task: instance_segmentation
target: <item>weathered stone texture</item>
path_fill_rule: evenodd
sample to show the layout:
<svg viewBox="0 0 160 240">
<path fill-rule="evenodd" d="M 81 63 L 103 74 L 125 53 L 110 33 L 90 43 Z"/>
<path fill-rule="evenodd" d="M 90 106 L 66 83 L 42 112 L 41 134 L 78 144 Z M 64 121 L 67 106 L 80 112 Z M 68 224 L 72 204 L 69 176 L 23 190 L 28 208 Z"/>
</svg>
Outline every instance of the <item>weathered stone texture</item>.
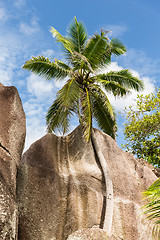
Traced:
<svg viewBox="0 0 160 240">
<path fill-rule="evenodd" d="M 77 128 L 72 134 L 65 137 L 57 137 L 52 134 L 48 134 L 32 145 L 28 151 L 24 154 L 18 176 L 18 191 L 20 212 L 19 229 L 19 239 L 28 240 L 37 240 L 41 239 L 45 240 L 54 239 L 58 240 L 66 239 L 69 234 L 79 229 L 86 227 L 91 227 L 95 225 L 99 226 L 103 224 L 102 210 L 103 204 L 103 197 L 105 194 L 105 185 L 101 170 L 96 161 L 92 145 L 91 143 L 87 144 L 83 138 L 81 128 Z"/>
<path fill-rule="evenodd" d="M 12 240 L 17 239 L 17 231 L 18 225 L 17 221 L 18 217 L 18 211 L 16 197 L 16 181 L 17 167 L 18 167 L 23 149 L 25 137 L 25 116 L 19 96 L 17 91 L 15 87 L 5 87 L 0 82 L 0 240 Z"/>
<path fill-rule="evenodd" d="M 144 220 L 144 216 L 141 215 L 142 197 L 142 192 L 152 184 L 157 178 L 150 168 L 143 161 L 143 164 L 136 159 L 134 157 L 132 154 L 126 153 L 120 149 L 111 137 L 96 129 L 95 129 L 93 134 L 95 141 L 95 148 L 103 154 L 107 163 L 111 177 L 113 185 L 114 195 L 113 199 L 114 199 L 113 215 L 112 228 L 110 235 L 116 236 L 116 239 L 133 240 L 141 240 L 152 239 L 151 235 L 149 231 L 148 226 Z"/>
<path fill-rule="evenodd" d="M 67 239 L 68 240 L 114 240 L 114 238 L 108 238 L 106 232 L 104 230 L 96 228 L 89 228 L 85 229 L 82 229 L 75 232 L 70 235 Z"/>
<path fill-rule="evenodd" d="M 141 200 L 142 196 L 141 192 L 156 180 L 157 178 L 150 168 L 137 160 L 130 154 L 125 153 L 120 149 L 112 138 L 98 130 L 93 130 L 92 141 L 86 143 L 82 136 L 82 129 L 78 126 L 72 133 L 65 137 L 57 137 L 52 134 L 48 134 L 33 144 L 28 151 L 24 154 L 20 167 L 18 177 L 18 192 L 20 216 L 19 221 L 19 240 L 67 240 L 71 240 L 74 232 L 86 228 L 88 234 L 93 232 L 107 234 L 109 240 L 117 239 L 132 240 L 142 240 L 151 239 L 151 236 L 144 221 L 140 208 L 142 204 Z M 101 228 L 97 230 L 88 230 L 94 227 Z M 77 239 L 90 239 L 87 234 L 86 238 L 74 238 Z M 83 230 L 81 235 L 85 236 Z"/>
</svg>

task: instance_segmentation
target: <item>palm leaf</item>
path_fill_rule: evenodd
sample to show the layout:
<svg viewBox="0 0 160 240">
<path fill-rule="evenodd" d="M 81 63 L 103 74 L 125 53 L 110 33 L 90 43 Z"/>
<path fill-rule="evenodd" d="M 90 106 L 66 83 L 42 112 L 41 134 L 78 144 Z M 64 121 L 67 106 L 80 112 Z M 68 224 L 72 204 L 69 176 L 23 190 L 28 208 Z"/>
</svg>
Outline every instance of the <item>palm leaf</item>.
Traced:
<svg viewBox="0 0 160 240">
<path fill-rule="evenodd" d="M 92 109 L 91 105 L 90 94 L 87 88 L 85 86 L 85 93 L 84 91 L 81 98 L 82 108 L 82 124 L 84 127 L 84 136 L 87 142 L 89 142 L 91 136 L 92 126 Z"/>
<path fill-rule="evenodd" d="M 133 76 L 129 70 L 123 70 L 119 71 L 111 71 L 107 73 L 103 74 L 100 74 L 95 77 L 98 79 L 104 80 L 103 83 L 104 87 L 105 86 L 105 82 L 106 80 L 106 87 L 108 83 L 107 82 L 113 82 L 117 83 L 123 87 L 127 89 L 132 89 L 138 91 L 143 90 L 144 86 L 143 82 L 139 79 Z"/>
<path fill-rule="evenodd" d="M 146 210 L 144 210 L 144 214 L 146 214 L 148 220 L 151 222 L 152 226 L 152 234 L 154 239 L 159 239 L 160 235 L 160 179 L 159 179 L 153 183 L 144 193 L 145 199 L 149 202 L 142 208 Z"/>
<path fill-rule="evenodd" d="M 67 38 L 62 36 L 55 28 L 51 27 L 50 32 L 52 33 L 53 37 L 57 38 L 56 39 L 56 43 L 57 42 L 61 43 L 62 49 L 65 53 L 68 60 L 70 60 L 72 57 L 72 50 L 74 50 L 72 43 L 73 42 L 68 41 L 70 40 L 68 39 Z"/>
<path fill-rule="evenodd" d="M 112 54 L 119 56 L 120 55 L 125 53 L 126 51 L 126 49 L 122 42 L 117 39 L 113 38 L 110 42 L 108 41 L 104 52 L 100 53 L 99 60 L 100 60 L 99 63 L 99 68 L 104 67 L 111 62 L 111 58 Z"/>
<path fill-rule="evenodd" d="M 66 70 L 72 71 L 71 70 L 71 69 L 68 65 L 61 61 L 57 59 L 55 59 L 55 63 L 59 66 L 65 69 Z"/>
<path fill-rule="evenodd" d="M 53 132 L 57 131 L 55 130 L 61 128 L 61 124 L 63 121 L 63 111 L 62 113 L 61 108 L 62 110 L 60 102 L 56 99 L 53 103 L 49 109 L 47 113 L 46 118 L 47 129 L 50 134 L 53 130 Z"/>
<path fill-rule="evenodd" d="M 122 86 L 118 83 L 114 81 L 109 81 L 105 80 L 97 79 L 97 82 L 101 84 L 105 89 L 106 91 L 112 93 L 116 98 L 116 96 L 120 96 L 122 97 L 127 95 L 127 93 L 131 92 L 126 88 Z"/>
<path fill-rule="evenodd" d="M 115 116 L 114 112 L 109 100 L 106 95 L 101 89 L 99 86 L 94 84 L 91 88 L 91 100 L 93 108 L 93 115 L 97 123 L 99 128 L 103 131 L 109 135 L 114 139 L 115 139 L 116 125 Z"/>
<path fill-rule="evenodd" d="M 49 59 L 42 56 L 37 56 L 39 57 L 32 57 L 32 59 L 26 62 L 23 66 L 23 68 L 28 70 L 40 76 L 42 76 L 46 78 L 48 80 L 52 79 L 50 78 L 62 79 L 69 75 L 71 73 L 70 70 L 66 68 L 66 69 L 55 62 L 50 62 L 50 60 Z"/>
<path fill-rule="evenodd" d="M 73 55 L 72 62 L 74 66 L 73 71 L 78 69 L 81 70 L 79 69 L 87 70 L 91 72 L 93 72 L 93 70 L 87 58 L 83 55 L 77 52 L 73 52 Z"/>
<path fill-rule="evenodd" d="M 106 53 L 106 48 L 109 40 L 108 39 L 105 35 L 105 32 L 102 31 L 101 34 L 102 35 L 96 34 L 89 40 L 88 41 L 86 47 L 84 51 L 84 54 L 89 61 L 93 69 L 95 69 L 103 64 L 101 63 L 104 62 L 104 53 Z"/>
<path fill-rule="evenodd" d="M 46 117 L 46 121 L 48 126 L 48 130 L 49 132 L 54 131 L 55 133 L 55 129 L 59 128 L 64 135 L 69 129 L 69 121 L 72 114 L 76 111 L 77 103 L 79 96 L 80 92 L 81 94 L 81 89 L 77 83 L 74 78 L 71 79 L 69 79 L 62 89 L 58 91 L 56 100 L 53 103 L 48 112 Z"/>
<path fill-rule="evenodd" d="M 66 38 L 72 43 L 72 50 L 77 52 L 78 53 L 82 53 L 83 49 L 84 49 L 87 38 L 87 34 L 85 29 L 83 25 L 83 23 L 79 22 L 78 23 L 76 18 L 75 16 L 73 23 L 70 26 L 68 30 L 68 35 L 70 35 Z"/>
<path fill-rule="evenodd" d="M 126 49 L 122 42 L 118 39 L 117 38 L 113 38 L 110 43 L 110 46 L 109 46 L 111 53 L 112 53 L 117 56 L 122 55 L 122 54 L 126 53 Z"/>
</svg>

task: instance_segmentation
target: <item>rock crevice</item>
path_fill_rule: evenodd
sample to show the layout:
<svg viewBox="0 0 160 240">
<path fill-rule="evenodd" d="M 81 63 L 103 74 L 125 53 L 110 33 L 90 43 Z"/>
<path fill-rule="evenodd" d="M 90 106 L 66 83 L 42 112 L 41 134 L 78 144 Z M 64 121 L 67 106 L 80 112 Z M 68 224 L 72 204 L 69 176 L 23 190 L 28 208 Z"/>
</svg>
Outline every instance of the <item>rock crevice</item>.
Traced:
<svg viewBox="0 0 160 240">
<path fill-rule="evenodd" d="M 7 154 L 11 155 L 9 150 L 0 143 L 0 148 L 2 148 L 5 152 L 6 150 Z"/>
</svg>

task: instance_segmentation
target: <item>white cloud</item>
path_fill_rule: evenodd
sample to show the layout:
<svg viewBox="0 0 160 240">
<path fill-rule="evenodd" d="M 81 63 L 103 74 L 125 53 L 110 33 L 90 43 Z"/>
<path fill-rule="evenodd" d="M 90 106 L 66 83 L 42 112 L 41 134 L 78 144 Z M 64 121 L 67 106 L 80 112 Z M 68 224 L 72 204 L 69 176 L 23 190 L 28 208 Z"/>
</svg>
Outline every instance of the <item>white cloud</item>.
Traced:
<svg viewBox="0 0 160 240">
<path fill-rule="evenodd" d="M 50 107 L 55 96 L 55 86 L 53 81 L 47 81 L 43 78 L 32 74 L 27 78 L 27 87 L 28 91 L 30 94 L 30 96 L 28 96 L 28 100 L 23 104 L 24 110 L 26 114 L 27 118 L 27 132 L 26 139 L 25 150 L 35 141 L 37 140 L 45 134 L 46 134 L 45 118 L 47 110 Z"/>
<path fill-rule="evenodd" d="M 12 83 L 12 74 L 13 76 L 12 71 L 11 69 L 0 69 L 0 82 L 4 85 L 11 85 Z"/>
<path fill-rule="evenodd" d="M 53 57 L 54 57 L 55 53 L 55 51 L 51 49 L 46 49 L 48 50 L 42 51 L 42 55 L 50 59 L 51 61 Z"/>
<path fill-rule="evenodd" d="M 7 13 L 6 9 L 2 7 L 0 7 L 0 21 L 4 22 L 8 19 L 9 15 Z"/>
<path fill-rule="evenodd" d="M 55 88 L 56 86 L 57 90 L 63 87 L 66 82 L 68 78 L 63 79 L 65 80 L 54 80 Z"/>
<path fill-rule="evenodd" d="M 102 72 L 106 73 L 104 72 L 115 71 L 119 71 L 123 69 L 121 66 L 119 66 L 117 62 L 112 62 L 111 64 L 107 66 L 107 68 L 102 69 Z"/>
<path fill-rule="evenodd" d="M 39 98 L 43 98 L 43 99 L 48 97 L 48 95 L 53 93 L 54 87 L 54 82 L 52 81 L 48 81 L 41 77 L 34 75 L 36 74 L 31 74 L 27 79 L 27 84 L 28 92 L 35 96 L 35 97 Z"/>
<path fill-rule="evenodd" d="M 130 106 L 128 105 L 132 105 L 135 101 L 137 97 L 138 93 L 139 95 L 141 94 L 146 95 L 150 93 L 155 91 L 155 87 L 153 79 L 149 77 L 145 77 L 140 78 L 140 75 L 137 71 L 130 69 L 130 72 L 132 72 L 133 76 L 137 77 L 141 79 L 144 83 L 144 90 L 139 92 L 132 90 L 130 94 L 129 94 L 125 97 L 121 98 L 123 97 L 116 98 L 111 94 L 106 93 L 109 98 L 112 105 L 115 109 L 117 111 L 121 111 L 125 109 L 123 108 Z M 118 71 L 123 69 L 122 67 L 117 64 L 117 62 L 112 62 L 110 66 L 103 72 L 108 72 L 113 70 L 114 71 Z"/>
<path fill-rule="evenodd" d="M 137 70 L 141 75 L 150 76 L 157 74 L 160 74 L 160 62 L 159 58 L 158 60 L 156 59 L 154 60 L 147 56 L 145 52 L 141 50 L 129 49 L 126 54 L 126 55 L 121 57 L 120 59 L 122 66 L 123 64 L 125 68 L 133 68 Z"/>
<path fill-rule="evenodd" d="M 30 24 L 22 22 L 20 25 L 20 31 L 26 35 L 30 35 L 35 34 L 40 31 L 40 27 L 38 23 L 37 19 L 33 18 L 30 23 Z"/>
<path fill-rule="evenodd" d="M 28 124 L 27 122 L 27 131 L 25 145 L 24 151 L 25 151 L 29 148 L 31 144 L 35 142 L 35 141 L 39 139 L 46 134 L 46 129 L 45 125 L 40 122 L 37 117 L 33 118 L 32 119 L 32 124 Z"/>
<path fill-rule="evenodd" d="M 123 35 L 124 32 L 128 31 L 128 30 L 127 26 L 123 25 L 107 25 L 105 28 L 110 31 L 109 35 L 111 35 L 113 37 L 120 37 L 118 36 Z"/>
<path fill-rule="evenodd" d="M 23 7 L 26 3 L 26 1 L 24 0 L 15 0 L 14 3 L 15 7 L 19 8 Z"/>
<path fill-rule="evenodd" d="M 51 102 L 47 101 L 46 102 L 44 98 L 40 99 L 38 99 L 33 96 L 32 98 L 30 97 L 23 105 L 24 110 L 26 114 L 26 128 L 27 130 L 26 135 L 25 152 L 29 147 L 30 145 L 41 137 L 45 134 L 46 134 L 45 117 L 46 113 L 48 109 L 51 104 Z"/>
<path fill-rule="evenodd" d="M 3 41 L 1 39 L 0 44 L 0 80 L 4 85 L 8 85 L 12 84 L 13 73 L 15 66 L 15 57 L 13 52 L 9 50 L 6 46 L 3 45 Z"/>
</svg>

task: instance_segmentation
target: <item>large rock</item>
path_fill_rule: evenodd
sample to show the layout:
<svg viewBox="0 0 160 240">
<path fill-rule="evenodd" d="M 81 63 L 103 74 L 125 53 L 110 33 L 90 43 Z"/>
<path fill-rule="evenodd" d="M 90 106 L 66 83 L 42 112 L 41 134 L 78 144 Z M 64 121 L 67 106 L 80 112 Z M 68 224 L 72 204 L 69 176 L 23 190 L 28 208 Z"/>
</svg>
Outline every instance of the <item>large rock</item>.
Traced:
<svg viewBox="0 0 160 240">
<path fill-rule="evenodd" d="M 99 165 L 96 161 L 95 154 L 91 143 L 87 144 L 82 137 L 81 128 L 77 128 L 73 133 L 66 137 L 57 137 L 52 134 L 48 134 L 32 145 L 28 151 L 24 154 L 18 176 L 18 191 L 20 212 L 19 229 L 19 239 L 32 240 L 37 240 L 41 239 L 46 240 L 59 240 L 66 239 L 68 235 L 80 228 L 86 227 L 98 226 L 103 225 L 103 218 L 102 214 L 103 198 L 105 194 L 105 185 L 103 175 Z"/>
<path fill-rule="evenodd" d="M 142 198 L 142 192 L 152 184 L 157 178 L 156 176 L 144 161 L 140 161 L 134 158 L 134 156 L 121 150 L 114 141 L 108 136 L 100 131 L 95 129 L 94 132 L 93 137 L 95 149 L 98 153 L 100 161 L 106 161 L 108 166 L 112 181 L 113 185 L 114 195 L 113 199 L 114 203 L 113 212 L 112 227 L 111 231 L 109 235 L 116 237 L 116 239 L 133 240 L 141 240 L 152 239 L 151 233 L 149 231 L 148 225 L 141 214 Z"/>
<path fill-rule="evenodd" d="M 25 136 L 25 116 L 19 96 L 17 91 L 15 87 L 5 87 L 0 82 L 0 239 L 10 240 L 10 239 L 14 240 L 17 239 L 17 231 L 18 211 L 16 197 L 16 183 L 17 167 L 18 167 L 23 149 Z"/>
<path fill-rule="evenodd" d="M 69 135 L 65 137 L 57 137 L 52 134 L 48 134 L 33 144 L 28 151 L 24 154 L 20 167 L 18 177 L 18 192 L 20 217 L 19 220 L 19 240 L 62 240 L 71 239 L 72 234 L 78 230 L 84 229 L 95 228 L 103 229 L 103 233 L 108 233 L 108 239 L 141 240 L 151 239 L 151 236 L 147 229 L 147 225 L 144 220 L 140 208 L 142 204 L 141 200 L 142 196 L 141 192 L 156 180 L 157 178 L 151 169 L 134 158 L 133 155 L 123 152 L 112 138 L 98 130 L 94 130 L 92 136 L 92 141 L 86 143 L 82 136 L 82 130 L 79 126 Z M 102 230 L 95 230 L 100 234 Z"/>
<path fill-rule="evenodd" d="M 107 234 L 104 230 L 96 228 L 88 228 L 84 229 L 78 230 L 70 235 L 69 236 L 67 239 L 68 240 L 114 240 L 114 238 L 108 238 Z"/>
</svg>

